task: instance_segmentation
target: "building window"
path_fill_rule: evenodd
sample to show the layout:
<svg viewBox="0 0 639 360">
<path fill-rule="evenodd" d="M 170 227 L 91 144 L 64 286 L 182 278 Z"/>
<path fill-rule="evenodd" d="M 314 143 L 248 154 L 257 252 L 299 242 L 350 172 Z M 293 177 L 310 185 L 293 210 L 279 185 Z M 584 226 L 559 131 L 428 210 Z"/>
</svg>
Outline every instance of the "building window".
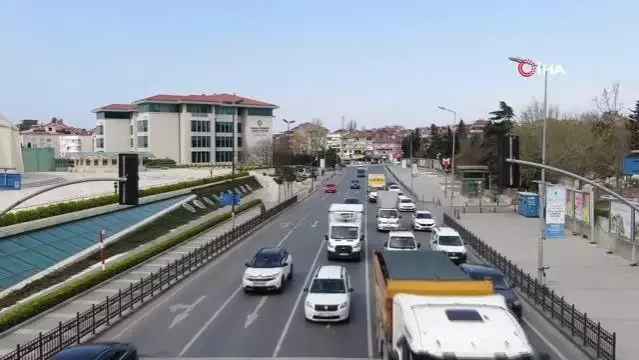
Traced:
<svg viewBox="0 0 639 360">
<path fill-rule="evenodd" d="M 237 145 L 238 149 L 240 147 L 242 147 L 242 137 L 238 137 L 237 140 Z"/>
<path fill-rule="evenodd" d="M 133 135 L 133 125 L 130 125 L 130 135 Z"/>
<path fill-rule="evenodd" d="M 85 159 L 85 164 L 86 166 L 90 166 L 91 163 L 89 159 L 87 159 L 86 161 Z"/>
<path fill-rule="evenodd" d="M 212 106 L 210 105 L 191 104 L 187 104 L 186 106 L 187 108 L 187 112 L 194 114 L 208 114 L 213 112 Z"/>
<path fill-rule="evenodd" d="M 235 113 L 235 107 L 219 106 L 215 106 L 215 113 L 218 115 L 234 115 Z"/>
<path fill-rule="evenodd" d="M 207 151 L 194 151 L 192 152 L 191 153 L 191 163 L 210 163 L 211 161 L 211 153 Z"/>
<path fill-rule="evenodd" d="M 273 116 L 273 109 L 269 108 L 247 108 L 247 115 L 250 116 Z"/>
<path fill-rule="evenodd" d="M 233 160 L 233 152 L 231 151 L 216 151 L 215 160 L 217 162 L 232 162 Z"/>
<path fill-rule="evenodd" d="M 130 147 L 133 148 L 134 148 L 134 139 L 132 136 L 130 139 Z"/>
<path fill-rule="evenodd" d="M 137 132 L 148 132 L 148 120 L 140 120 L 138 121 L 137 122 Z"/>
<path fill-rule="evenodd" d="M 102 161 L 102 165 L 104 166 L 108 166 L 108 161 L 107 159 L 103 159 Z"/>
<path fill-rule="evenodd" d="M 104 135 L 104 126 L 102 125 L 97 125 L 96 128 L 96 135 Z"/>
<path fill-rule="evenodd" d="M 231 136 L 216 136 L 216 141 L 215 145 L 217 148 L 224 147 L 233 147 L 233 137 Z"/>
<path fill-rule="evenodd" d="M 111 160 L 111 164 L 113 165 L 117 165 L 117 160 L 118 162 L 117 158 L 115 158 Z"/>
<path fill-rule="evenodd" d="M 211 123 L 210 121 L 202 120 L 192 120 L 191 123 L 191 132 L 211 132 Z"/>
<path fill-rule="evenodd" d="M 215 132 L 218 133 L 232 133 L 233 131 L 233 123 L 231 122 L 216 122 L 215 125 Z"/>
<path fill-rule="evenodd" d="M 137 139 L 138 148 L 148 148 L 148 136 L 138 136 Z"/>
<path fill-rule="evenodd" d="M 180 113 L 180 105 L 172 104 L 148 103 L 147 103 L 137 105 L 137 111 L 140 113 L 154 112 L 173 113 Z"/>
<path fill-rule="evenodd" d="M 104 138 L 96 138 L 96 148 L 104 148 Z"/>
<path fill-rule="evenodd" d="M 242 133 L 242 123 L 238 122 L 237 125 L 237 133 L 240 134 Z"/>
<path fill-rule="evenodd" d="M 194 148 L 198 148 L 207 147 L 205 148 L 211 147 L 211 137 L 209 136 L 191 136 L 191 147 Z"/>
</svg>

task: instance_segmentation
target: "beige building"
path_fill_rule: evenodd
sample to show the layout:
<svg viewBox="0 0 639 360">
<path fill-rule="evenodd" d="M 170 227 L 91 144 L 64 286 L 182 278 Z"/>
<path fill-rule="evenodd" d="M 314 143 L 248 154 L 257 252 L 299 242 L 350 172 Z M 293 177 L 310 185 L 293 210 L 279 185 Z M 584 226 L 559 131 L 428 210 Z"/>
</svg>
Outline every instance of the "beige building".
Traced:
<svg viewBox="0 0 639 360">
<path fill-rule="evenodd" d="M 169 158 L 180 164 L 211 164 L 232 162 L 235 155 L 235 161 L 242 162 L 243 153 L 248 151 L 262 139 L 270 139 L 272 134 L 273 111 L 279 108 L 275 105 L 230 94 L 216 94 L 212 95 L 158 95 L 136 101 L 132 104 L 112 104 L 93 110 L 96 115 L 96 151 L 123 152 L 130 151 L 151 153 L 156 159 Z M 233 153 L 234 146 L 238 151 Z"/>
<path fill-rule="evenodd" d="M 56 158 L 64 157 L 70 153 L 83 152 L 92 152 L 94 149 L 94 132 L 90 130 L 80 128 L 76 128 L 65 124 L 62 118 L 53 117 L 49 123 L 30 126 L 30 127 L 20 133 L 22 145 L 27 148 L 53 148 Z"/>
<path fill-rule="evenodd" d="M 17 127 L 13 125 L 10 121 L 0 114 L 0 169 L 3 174 L 6 170 L 10 172 L 24 173 L 24 167 L 21 148 L 19 131 Z"/>
</svg>

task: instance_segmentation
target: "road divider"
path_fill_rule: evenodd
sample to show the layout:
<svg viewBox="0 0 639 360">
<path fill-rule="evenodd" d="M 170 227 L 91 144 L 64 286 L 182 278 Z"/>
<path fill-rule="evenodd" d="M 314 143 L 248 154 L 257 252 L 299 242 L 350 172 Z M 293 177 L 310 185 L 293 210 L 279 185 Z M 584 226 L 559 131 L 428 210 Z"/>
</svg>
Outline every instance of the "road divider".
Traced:
<svg viewBox="0 0 639 360">
<path fill-rule="evenodd" d="M 594 358 L 599 358 L 607 360 L 616 360 L 616 333 L 603 328 L 601 323 L 589 318 L 587 314 L 576 309 L 574 304 L 567 303 L 564 298 L 529 274 L 525 272 L 511 261 L 477 237 L 474 233 L 468 230 L 446 212 L 443 219 L 445 225 L 456 230 L 479 258 L 491 264 L 501 271 L 511 282 L 517 285 L 518 291 L 528 298 L 533 305 L 556 327 L 574 343 L 585 350 Z"/>
<path fill-rule="evenodd" d="M 32 360 L 48 359 L 61 350 L 95 335 L 100 330 L 130 313 L 146 301 L 164 291 L 214 258 L 223 253 L 258 229 L 279 213 L 298 202 L 296 195 L 265 211 L 259 215 L 195 249 L 129 286 L 125 291 L 121 289 L 113 296 L 107 296 L 105 300 L 98 304 L 93 304 L 89 310 L 76 313 L 76 318 L 63 322 L 59 322 L 58 326 L 49 332 L 41 333 L 33 340 L 23 344 L 17 344 L 15 350 L 1 357 L 0 360 L 17 360 L 25 358 Z M 34 299 L 19 310 L 0 316 L 0 326 L 7 328 L 27 319 L 27 313 L 38 313 L 38 307 L 48 308 L 90 288 L 103 281 L 166 251 L 190 238 L 200 234 L 223 221 L 229 220 L 231 216 L 230 212 L 215 218 L 208 222 L 157 245 L 116 263 L 103 272 L 93 275 L 94 280 L 84 279 L 79 280 L 68 287 L 47 295 L 46 299 Z M 245 211 L 263 203 L 258 199 L 238 207 L 236 211 Z"/>
</svg>

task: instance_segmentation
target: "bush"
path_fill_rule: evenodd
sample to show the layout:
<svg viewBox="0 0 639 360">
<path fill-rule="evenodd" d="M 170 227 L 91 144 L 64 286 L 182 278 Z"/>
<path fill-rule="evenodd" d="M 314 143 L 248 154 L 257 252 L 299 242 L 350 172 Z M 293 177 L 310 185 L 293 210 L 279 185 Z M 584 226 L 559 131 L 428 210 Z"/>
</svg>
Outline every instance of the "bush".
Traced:
<svg viewBox="0 0 639 360">
<path fill-rule="evenodd" d="M 89 209 L 118 203 L 118 196 L 114 194 L 95 197 L 90 199 L 74 201 L 43 206 L 33 209 L 17 211 L 14 213 L 8 213 L 0 218 L 0 227 L 13 225 L 45 218 Z M 199 186 L 229 180 L 234 178 L 231 174 L 227 174 L 210 178 L 205 178 L 189 181 L 172 184 L 158 186 L 145 189 L 140 189 L 140 197 L 150 196 Z M 236 172 L 235 178 L 244 177 L 249 175 L 247 171 Z"/>
<path fill-rule="evenodd" d="M 111 265 L 104 271 L 92 273 L 48 294 L 36 298 L 21 304 L 15 308 L 0 314 L 0 333 L 25 321 L 109 279 L 120 274 L 129 269 L 146 261 L 151 258 L 172 248 L 193 237 L 198 235 L 227 220 L 231 219 L 231 213 L 229 212 L 218 216 L 205 223 L 156 245 L 155 245 Z M 236 208 L 236 214 L 241 213 L 262 204 L 262 199 L 256 199 Z"/>
<path fill-rule="evenodd" d="M 170 159 L 166 158 L 167 159 L 149 159 L 144 161 L 144 165 L 147 167 L 152 168 L 166 168 L 164 167 L 171 168 L 176 167 L 177 164 L 175 160 Z"/>
</svg>

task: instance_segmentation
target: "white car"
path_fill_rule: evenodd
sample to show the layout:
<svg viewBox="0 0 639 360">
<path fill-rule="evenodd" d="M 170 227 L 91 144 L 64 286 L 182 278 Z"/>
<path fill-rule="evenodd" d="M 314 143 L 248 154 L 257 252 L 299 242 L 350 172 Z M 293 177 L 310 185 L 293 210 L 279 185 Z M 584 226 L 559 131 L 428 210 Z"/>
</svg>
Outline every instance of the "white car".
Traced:
<svg viewBox="0 0 639 360">
<path fill-rule="evenodd" d="M 398 210 L 401 211 L 415 211 L 416 207 L 414 202 L 411 198 L 404 196 L 400 196 L 398 199 Z"/>
<path fill-rule="evenodd" d="M 400 185 L 394 184 L 390 185 L 389 185 L 387 189 L 389 190 L 387 191 L 393 191 L 400 192 L 401 190 L 399 186 Z"/>
<path fill-rule="evenodd" d="M 307 294 L 305 301 L 305 318 L 310 321 L 325 322 L 336 322 L 348 320 L 350 315 L 351 297 L 352 290 L 350 278 L 345 267 L 341 266 L 328 265 L 320 267 L 315 273 L 309 288 L 303 289 Z"/>
<path fill-rule="evenodd" d="M 368 194 L 368 198 L 369 202 L 377 202 L 378 197 L 378 193 L 375 191 L 373 191 Z"/>
<path fill-rule="evenodd" d="M 415 212 L 412 217 L 412 228 L 417 231 L 422 230 L 428 231 L 432 231 L 436 224 L 436 220 L 429 211 L 420 210 Z"/>
<path fill-rule="evenodd" d="M 451 228 L 447 227 L 435 227 L 434 230 L 430 246 L 431 250 L 445 252 L 452 261 L 457 264 L 465 263 L 467 258 L 467 250 L 463 241 L 458 232 Z"/>
<path fill-rule="evenodd" d="M 384 243 L 384 249 L 390 251 L 417 251 L 422 245 L 416 242 L 415 237 L 413 233 L 409 231 L 390 231 L 388 241 Z"/>
<path fill-rule="evenodd" d="M 292 256 L 286 249 L 278 247 L 263 248 L 258 251 L 251 261 L 246 263 L 246 269 L 243 275 L 242 281 L 242 285 L 245 292 L 256 291 L 279 291 L 283 290 L 285 283 L 293 277 L 293 260 Z"/>
</svg>

